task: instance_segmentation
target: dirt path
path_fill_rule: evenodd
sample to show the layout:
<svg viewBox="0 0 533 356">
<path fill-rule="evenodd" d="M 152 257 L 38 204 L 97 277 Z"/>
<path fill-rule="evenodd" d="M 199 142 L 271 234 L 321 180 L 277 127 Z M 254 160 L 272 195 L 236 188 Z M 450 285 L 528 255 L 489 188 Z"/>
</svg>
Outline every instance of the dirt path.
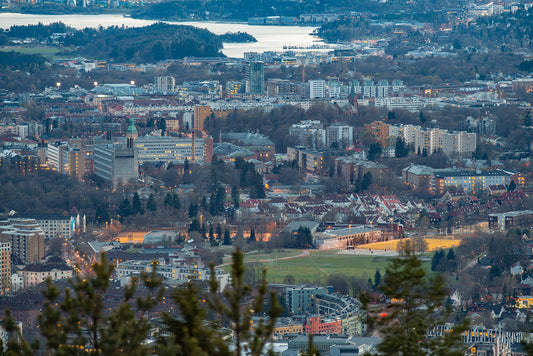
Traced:
<svg viewBox="0 0 533 356">
<path fill-rule="evenodd" d="M 263 263 L 273 262 L 277 261 L 294 259 L 303 257 L 310 256 L 310 252 L 308 250 L 304 250 L 301 254 L 292 256 L 281 257 L 279 258 L 267 259 L 252 261 L 244 261 L 245 265 L 247 263 L 252 263 L 256 262 Z M 216 266 L 218 268 L 233 264 L 231 263 L 233 262 L 227 262 L 220 265 Z"/>
</svg>

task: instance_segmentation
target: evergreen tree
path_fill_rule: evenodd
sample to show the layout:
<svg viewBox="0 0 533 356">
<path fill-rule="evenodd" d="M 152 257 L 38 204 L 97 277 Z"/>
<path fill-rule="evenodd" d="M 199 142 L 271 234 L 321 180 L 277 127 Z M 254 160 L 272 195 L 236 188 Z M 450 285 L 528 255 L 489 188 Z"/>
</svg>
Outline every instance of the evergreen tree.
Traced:
<svg viewBox="0 0 533 356">
<path fill-rule="evenodd" d="M 130 203 L 128 199 L 126 197 L 122 202 L 119 207 L 119 215 L 123 218 L 128 216 L 131 215 L 132 211 Z"/>
<path fill-rule="evenodd" d="M 104 204 L 98 204 L 96 208 L 95 219 L 98 222 L 104 223 L 105 222 L 110 221 L 110 217 L 108 212 L 107 209 Z"/>
<path fill-rule="evenodd" d="M 229 230 L 226 229 L 224 232 L 223 245 L 231 245 L 231 240 Z"/>
<path fill-rule="evenodd" d="M 147 202 L 146 208 L 150 211 L 155 212 L 157 209 L 157 204 L 156 204 L 154 195 L 152 192 L 152 195 L 151 193 Z"/>
<path fill-rule="evenodd" d="M 238 249 L 232 253 L 233 261 L 229 286 L 225 289 L 222 295 L 218 293 L 219 285 L 214 278 L 215 274 L 211 272 L 210 291 L 208 295 L 203 295 L 190 283 L 176 291 L 173 298 L 179 307 L 181 318 L 177 319 L 168 314 L 164 315 L 164 319 L 171 334 L 170 338 L 160 345 L 158 354 L 163 356 L 170 355 L 193 355 L 208 356 L 243 355 L 258 356 L 263 355 L 266 344 L 272 340 L 275 322 L 282 311 L 275 293 L 268 294 L 265 278 L 267 272 L 263 270 L 261 283 L 252 298 L 252 288 L 244 282 L 244 275 L 245 271 L 242 251 Z M 219 330 L 225 326 L 231 326 L 234 335 L 233 347 L 235 351 L 231 351 Z M 214 323 L 206 327 L 203 322 L 208 317 L 208 311 L 216 316 Z M 251 318 L 255 314 L 260 316 L 253 331 L 250 329 Z M 199 300 L 205 300 L 209 308 L 204 308 L 199 305 Z M 265 310 L 265 300 L 268 295 L 270 301 L 269 309 Z M 272 349 L 268 354 L 273 354 Z"/>
<path fill-rule="evenodd" d="M 444 256 L 445 258 L 445 254 L 443 250 L 442 249 L 438 249 L 440 250 L 435 251 L 434 255 L 432 259 L 431 265 L 431 269 L 432 271 L 436 271 L 440 270 L 439 267 L 439 266 L 443 261 Z"/>
<path fill-rule="evenodd" d="M 181 203 L 179 197 L 177 193 L 173 193 L 172 198 L 172 200 L 171 205 L 174 210 L 178 211 L 181 207 Z"/>
<path fill-rule="evenodd" d="M 455 260 L 455 254 L 453 248 L 449 248 L 451 249 L 448 252 L 447 257 L 447 261 Z"/>
<path fill-rule="evenodd" d="M 216 235 L 218 239 L 222 238 L 222 227 L 220 223 L 217 223 L 215 231 Z"/>
<path fill-rule="evenodd" d="M 200 232 L 201 230 L 201 226 L 199 220 L 195 218 L 194 217 L 189 227 L 189 232 L 198 231 Z"/>
<path fill-rule="evenodd" d="M 252 226 L 250 233 L 249 239 L 248 242 L 256 242 L 256 239 L 255 230 Z"/>
<path fill-rule="evenodd" d="M 375 275 L 374 278 L 374 285 L 373 283 L 374 288 L 377 288 L 379 285 L 381 281 L 381 274 L 379 270 L 380 269 L 376 269 Z"/>
<path fill-rule="evenodd" d="M 164 204 L 165 208 L 169 209 L 171 207 L 172 203 L 172 196 L 170 192 L 168 192 L 165 196 L 164 200 Z"/>
<path fill-rule="evenodd" d="M 195 218 L 198 212 L 198 205 L 196 204 L 190 203 L 188 210 L 188 215 L 190 220 L 191 219 Z"/>
<path fill-rule="evenodd" d="M 428 278 L 417 256 L 407 248 L 401 257 L 395 258 L 387 267 L 381 290 L 387 298 L 396 300 L 387 306 L 385 315 L 376 318 L 376 324 L 380 331 L 384 334 L 384 338 L 378 346 L 378 351 L 386 355 L 464 355 L 465 347 L 462 343 L 461 334 L 468 326 L 466 319 L 461 325 L 456 325 L 452 331 L 444 336 L 428 337 L 428 332 L 432 330 L 438 325 L 443 325 L 452 310 L 445 302 L 447 295 L 443 277 L 439 274 Z"/>
<path fill-rule="evenodd" d="M 133 214 L 143 214 L 144 212 L 140 198 L 137 192 L 135 192 L 132 202 L 132 207 L 131 209 Z"/>
<path fill-rule="evenodd" d="M 110 277 L 115 267 L 106 260 L 105 254 L 101 254 L 99 262 L 93 264 L 94 277 L 77 275 L 70 281 L 71 287 L 66 289 L 61 299 L 59 290 L 52 284 L 51 280 L 47 280 L 47 288 L 44 292 L 45 299 L 43 312 L 39 317 L 40 330 L 45 342 L 46 354 L 63 355 L 76 355 L 86 347 L 97 351 L 90 353 L 96 355 L 121 355 L 125 353 L 132 355 L 151 355 L 151 349 L 145 342 L 151 327 L 147 313 L 156 304 L 163 298 L 164 290 L 161 286 L 162 279 L 157 276 L 154 263 L 151 273 L 141 272 L 141 279 L 133 277 L 131 283 L 125 289 L 125 293 L 120 305 L 108 314 L 104 304 L 104 296 L 110 285 Z M 148 290 L 147 296 L 134 298 L 137 288 L 141 281 Z"/>
<path fill-rule="evenodd" d="M 188 159 L 185 159 L 184 164 L 183 184 L 190 184 L 191 182 L 191 172 Z"/>
<path fill-rule="evenodd" d="M 399 137 L 396 142 L 395 147 L 395 157 L 404 157 L 408 155 L 409 151 L 404 139 L 401 137 Z"/>
<path fill-rule="evenodd" d="M 309 228 L 300 226 L 298 230 L 297 229 L 296 240 L 296 247 L 299 248 L 314 248 L 313 237 L 311 232 Z"/>
<path fill-rule="evenodd" d="M 235 210 L 239 208 L 239 190 L 237 186 L 234 186 L 231 193 L 231 199 L 233 203 L 233 207 Z"/>
<path fill-rule="evenodd" d="M 375 142 L 370 144 L 368 152 L 368 160 L 373 161 L 376 159 L 381 157 L 382 152 L 382 148 L 380 143 L 379 142 Z"/>
<path fill-rule="evenodd" d="M 361 181 L 361 190 L 367 190 L 370 186 L 372 183 L 372 175 L 368 170 L 363 176 L 362 180 Z"/>
</svg>

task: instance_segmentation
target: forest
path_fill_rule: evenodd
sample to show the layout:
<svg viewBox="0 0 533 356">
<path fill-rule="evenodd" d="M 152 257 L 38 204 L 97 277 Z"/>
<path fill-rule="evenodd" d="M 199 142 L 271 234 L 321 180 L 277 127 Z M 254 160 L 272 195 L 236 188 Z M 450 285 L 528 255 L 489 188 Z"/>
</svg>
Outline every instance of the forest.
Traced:
<svg viewBox="0 0 533 356">
<path fill-rule="evenodd" d="M 34 38 L 40 41 L 52 42 L 64 47 L 77 48 L 71 55 L 72 56 L 76 54 L 90 58 L 101 59 L 117 62 L 151 63 L 167 59 L 180 59 L 186 56 L 193 57 L 219 57 L 224 55 L 219 52 L 222 47 L 222 38 L 206 30 L 188 26 L 181 26 L 158 23 L 138 28 L 129 28 L 114 26 L 106 28 L 85 28 L 81 30 L 76 30 L 61 23 L 55 23 L 50 25 L 43 25 L 13 26 L 8 30 L 4 31 L 3 35 L 16 38 Z M 49 37 L 54 33 L 61 33 L 65 36 L 59 36 L 53 40 Z"/>
</svg>

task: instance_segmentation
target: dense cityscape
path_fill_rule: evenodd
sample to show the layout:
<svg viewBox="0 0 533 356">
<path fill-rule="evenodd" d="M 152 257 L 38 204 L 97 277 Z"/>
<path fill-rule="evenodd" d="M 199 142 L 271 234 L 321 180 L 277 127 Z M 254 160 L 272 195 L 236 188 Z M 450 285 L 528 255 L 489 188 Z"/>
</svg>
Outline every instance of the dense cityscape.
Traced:
<svg viewBox="0 0 533 356">
<path fill-rule="evenodd" d="M 516 356 L 533 355 L 533 200 L 532 196 L 533 104 L 533 2 L 378 1 L 345 3 L 326 2 L 240 1 L 169 2 L 67 0 L 63 1 L 1 1 L 0 48 L 0 354 L 19 355 L 327 355 L 439 355 Z M 300 27 L 312 28 L 316 43 L 281 43 L 274 35 Z M 96 21 L 105 14 L 142 21 L 103 27 Z M 96 26 L 82 28 L 61 22 L 69 16 L 89 16 Z M 51 15 L 48 22 L 17 23 L 19 14 Z M 225 34 L 211 33 L 209 20 L 227 26 Z M 223 55 L 223 50 L 240 48 L 243 57 Z M 205 22 L 205 29 L 182 24 L 183 20 Z M 244 25 L 257 35 L 241 32 Z"/>
</svg>

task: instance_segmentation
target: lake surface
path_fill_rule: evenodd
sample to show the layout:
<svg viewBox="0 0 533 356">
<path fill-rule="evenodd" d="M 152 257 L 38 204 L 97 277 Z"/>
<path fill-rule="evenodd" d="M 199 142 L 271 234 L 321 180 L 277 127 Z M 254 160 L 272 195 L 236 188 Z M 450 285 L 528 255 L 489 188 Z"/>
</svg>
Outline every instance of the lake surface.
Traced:
<svg viewBox="0 0 533 356">
<path fill-rule="evenodd" d="M 247 32 L 256 38 L 258 42 L 250 43 L 225 43 L 222 51 L 226 56 L 234 58 L 242 58 L 245 52 L 282 51 L 285 46 L 296 47 L 300 48 L 325 44 L 318 37 L 311 35 L 316 27 L 292 26 L 266 26 L 250 25 L 243 23 L 199 22 L 182 22 L 164 21 L 173 24 L 189 25 L 206 29 L 218 35 L 228 32 Z M 109 14 L 97 15 L 39 15 L 12 13 L 0 13 L 0 28 L 7 29 L 14 25 L 25 25 L 42 23 L 47 24 L 55 22 L 62 22 L 76 29 L 115 26 L 138 27 L 147 26 L 158 21 L 153 20 L 143 20 Z"/>
</svg>

